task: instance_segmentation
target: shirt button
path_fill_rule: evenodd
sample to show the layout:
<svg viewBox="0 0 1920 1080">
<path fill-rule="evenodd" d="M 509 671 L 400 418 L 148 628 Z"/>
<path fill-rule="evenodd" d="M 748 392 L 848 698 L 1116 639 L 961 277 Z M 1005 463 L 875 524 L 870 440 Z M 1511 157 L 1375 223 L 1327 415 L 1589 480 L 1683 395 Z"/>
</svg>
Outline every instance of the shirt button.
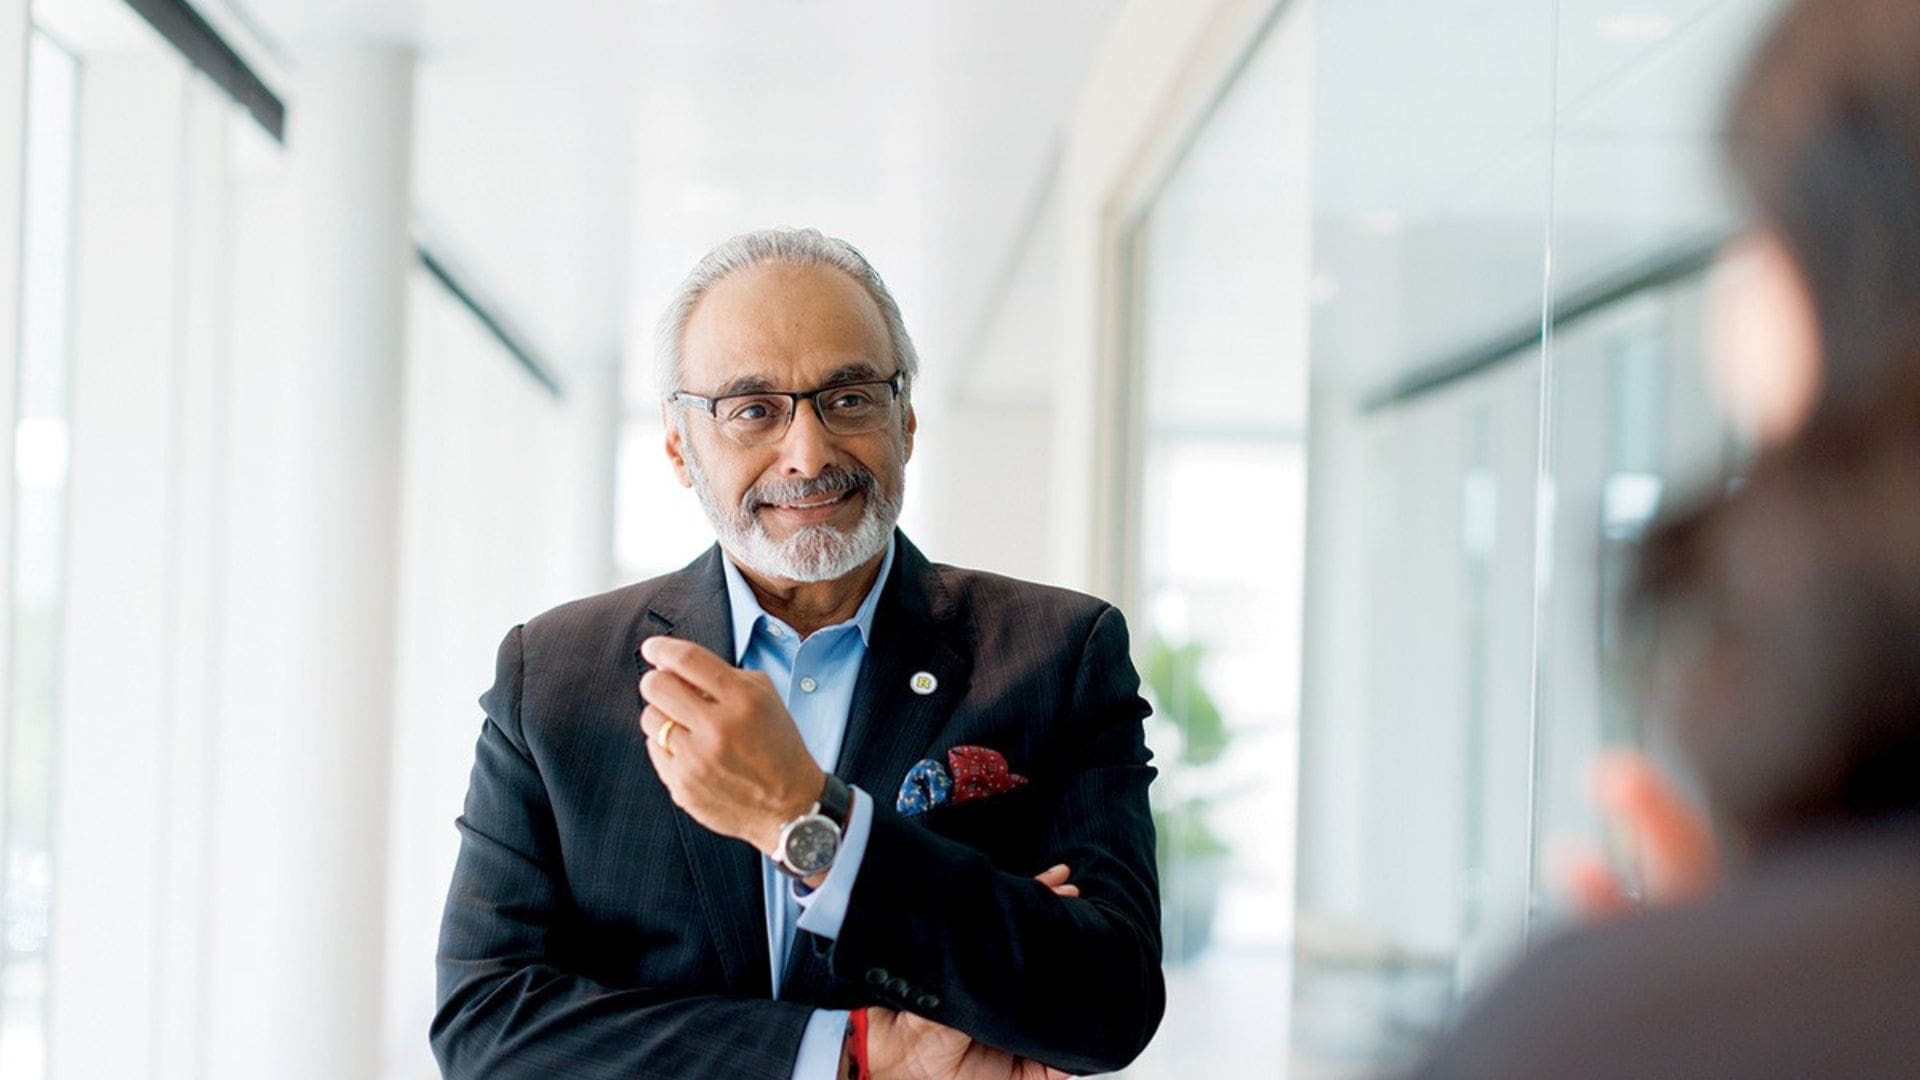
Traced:
<svg viewBox="0 0 1920 1080">
<path fill-rule="evenodd" d="M 773 637 L 780 638 L 785 636 L 785 630 L 778 624 L 769 623 L 768 627 L 768 631 Z"/>
<path fill-rule="evenodd" d="M 817 688 L 818 684 L 812 677 L 803 677 L 800 681 L 799 685 L 803 692 L 810 693 L 814 692 Z"/>
</svg>

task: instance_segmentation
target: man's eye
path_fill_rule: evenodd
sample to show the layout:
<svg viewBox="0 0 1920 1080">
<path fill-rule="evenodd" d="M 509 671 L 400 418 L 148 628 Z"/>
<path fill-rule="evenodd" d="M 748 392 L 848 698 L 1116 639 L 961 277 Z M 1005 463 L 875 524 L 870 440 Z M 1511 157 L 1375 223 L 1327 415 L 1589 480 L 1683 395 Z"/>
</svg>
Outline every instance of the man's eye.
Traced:
<svg viewBox="0 0 1920 1080">
<path fill-rule="evenodd" d="M 740 403 L 732 407 L 725 416 L 728 421 L 755 423 L 771 419 L 774 415 L 773 406 L 763 398 Z"/>
<path fill-rule="evenodd" d="M 874 398 L 869 392 L 862 390 L 845 390 L 837 392 L 828 399 L 828 408 L 840 410 L 861 409 L 873 404 Z"/>
</svg>

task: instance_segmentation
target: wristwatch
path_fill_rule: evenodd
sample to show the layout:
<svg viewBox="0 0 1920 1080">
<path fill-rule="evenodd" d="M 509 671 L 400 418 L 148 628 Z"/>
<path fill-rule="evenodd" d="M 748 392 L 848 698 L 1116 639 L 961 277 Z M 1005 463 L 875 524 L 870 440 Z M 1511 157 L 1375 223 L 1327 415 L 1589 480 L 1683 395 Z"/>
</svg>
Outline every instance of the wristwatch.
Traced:
<svg viewBox="0 0 1920 1080">
<path fill-rule="evenodd" d="M 838 852 L 852 806 L 851 788 L 837 777 L 828 773 L 821 798 L 806 812 L 784 824 L 780 832 L 773 857 L 779 869 L 792 877 L 804 879 L 829 868 Z"/>
</svg>

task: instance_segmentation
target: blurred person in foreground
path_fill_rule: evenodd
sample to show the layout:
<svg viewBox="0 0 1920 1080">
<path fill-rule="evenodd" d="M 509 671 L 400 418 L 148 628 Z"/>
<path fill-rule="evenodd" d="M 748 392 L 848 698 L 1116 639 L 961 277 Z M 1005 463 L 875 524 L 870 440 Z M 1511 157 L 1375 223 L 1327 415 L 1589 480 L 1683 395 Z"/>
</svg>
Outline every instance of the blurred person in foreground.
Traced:
<svg viewBox="0 0 1920 1080">
<path fill-rule="evenodd" d="M 1920 1077 L 1920 683 L 1920 4 L 1910 0 L 1800 0 L 1765 41 L 1736 101 L 1731 156 L 1757 210 L 1755 226 L 1727 255 L 1715 370 L 1733 412 L 1758 433 L 1763 449 L 1743 482 L 1652 531 L 1628 608 L 1638 618 L 1650 702 L 1697 778 L 1708 808 L 1695 812 L 1641 758 L 1617 757 L 1601 769 L 1601 800 L 1648 844 L 1650 911 L 1636 912 L 1615 877 L 1590 863 L 1576 878 L 1587 909 L 1620 917 L 1542 945 L 1481 999 L 1417 1072 L 1420 1077 Z M 1735 858 L 1722 868 L 1708 820 L 1731 838 Z"/>
<path fill-rule="evenodd" d="M 694 268 L 661 323 L 661 379 L 667 458 L 703 506 L 719 542 L 681 571 L 559 607 L 511 630 L 501 646 L 460 829 L 462 844 L 443 920 L 432 1047 L 449 1077 L 1007 1078 L 1118 1070 L 1145 1047 L 1165 1008 L 1143 702 L 1119 611 L 1089 596 L 929 562 L 896 528 L 917 421 L 910 397 L 918 361 L 896 305 L 877 273 L 853 247 L 810 230 L 767 230 L 723 243 Z"/>
</svg>

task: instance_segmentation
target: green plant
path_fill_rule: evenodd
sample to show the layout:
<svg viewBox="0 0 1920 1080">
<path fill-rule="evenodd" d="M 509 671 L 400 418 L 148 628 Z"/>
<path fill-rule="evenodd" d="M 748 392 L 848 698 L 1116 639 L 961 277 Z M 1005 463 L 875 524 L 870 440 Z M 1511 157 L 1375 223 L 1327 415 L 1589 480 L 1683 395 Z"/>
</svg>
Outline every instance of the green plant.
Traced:
<svg viewBox="0 0 1920 1080">
<path fill-rule="evenodd" d="M 1222 715 L 1200 676 L 1206 648 L 1198 644 L 1171 645 L 1157 634 L 1150 639 L 1145 678 L 1158 717 L 1179 733 L 1179 747 L 1173 762 L 1182 767 L 1204 767 L 1221 759 L 1232 740 Z M 1210 824 L 1211 798 L 1199 795 L 1185 795 L 1157 807 L 1154 815 L 1162 864 L 1173 858 L 1190 859 L 1225 856 L 1231 850 Z"/>
<path fill-rule="evenodd" d="M 1223 757 L 1232 737 L 1201 676 L 1207 650 L 1199 644 L 1171 645 L 1156 634 L 1149 641 L 1144 676 L 1160 724 L 1178 733 L 1178 747 L 1171 747 L 1171 775 L 1155 788 L 1153 816 L 1162 887 L 1163 948 L 1167 963 L 1191 963 L 1210 947 L 1224 867 L 1231 848 L 1212 825 L 1211 816 L 1215 808 L 1206 784 L 1193 781 Z"/>
<path fill-rule="evenodd" d="M 1157 709 L 1181 734 L 1181 743 L 1178 761 L 1185 765 L 1206 765 L 1218 760 L 1230 741 L 1221 713 L 1203 684 L 1199 672 L 1205 653 L 1204 647 L 1198 644 L 1171 646 L 1155 634 L 1150 643 L 1146 681 L 1152 692 Z"/>
</svg>

